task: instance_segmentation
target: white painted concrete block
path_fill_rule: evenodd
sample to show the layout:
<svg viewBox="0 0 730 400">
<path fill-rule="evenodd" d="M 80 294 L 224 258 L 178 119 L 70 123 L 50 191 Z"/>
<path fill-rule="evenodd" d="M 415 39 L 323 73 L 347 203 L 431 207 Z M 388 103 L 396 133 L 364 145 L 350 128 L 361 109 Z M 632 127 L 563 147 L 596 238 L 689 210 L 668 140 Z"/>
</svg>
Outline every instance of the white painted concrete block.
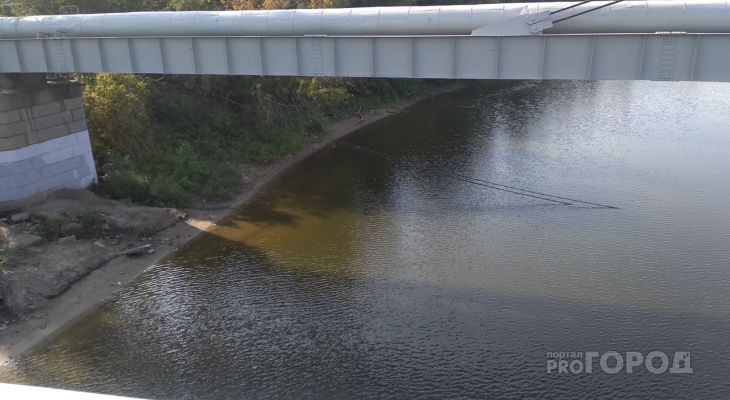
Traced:
<svg viewBox="0 0 730 400">
<path fill-rule="evenodd" d="M 38 147 L 38 154 L 48 153 L 52 151 L 60 149 L 65 147 L 72 146 L 77 143 L 77 139 L 75 135 L 67 135 L 52 139 L 36 144 Z"/>
<path fill-rule="evenodd" d="M 94 166 L 94 162 L 93 155 L 91 151 L 88 152 L 82 155 L 84 157 L 84 161 L 85 165 L 90 165 L 88 166 L 93 167 L 92 170 L 94 175 L 96 175 L 96 171 Z"/>
<path fill-rule="evenodd" d="M 26 198 L 34 195 L 40 193 L 40 191 L 39 191 L 36 183 L 32 183 L 32 184 L 19 188 L 20 199 Z"/>
<path fill-rule="evenodd" d="M 14 162 L 9 162 L 0 164 L 0 176 L 9 176 L 18 174 L 26 172 L 33 169 L 32 160 L 28 158 Z"/>
<path fill-rule="evenodd" d="M 76 143 L 73 147 L 73 154 L 76 155 L 82 155 L 87 153 L 91 153 L 92 149 L 91 147 L 91 143 L 87 140 L 88 141 Z"/>
<path fill-rule="evenodd" d="M 73 157 L 75 156 L 74 153 L 73 144 L 44 154 L 38 155 L 43 161 L 46 165 L 54 164 Z"/>
<path fill-rule="evenodd" d="M 42 192 L 60 187 L 67 183 L 71 182 L 73 179 L 73 171 L 66 171 L 66 172 L 49 177 L 43 179 L 37 182 L 38 191 Z"/>
<path fill-rule="evenodd" d="M 98 179 L 95 169 L 88 130 L 83 130 L 75 133 L 18 149 L 0 152 L 0 204 L 24 199 L 40 193 L 62 187 L 82 189 Z"/>
<path fill-rule="evenodd" d="M 12 187 L 0 187 L 0 202 L 6 202 L 18 200 L 22 198 L 18 188 Z"/>
<path fill-rule="evenodd" d="M 76 156 L 46 166 L 40 169 L 43 174 L 43 178 L 47 178 L 55 176 L 66 172 L 71 171 L 83 165 L 83 158 L 80 156 Z"/>
<path fill-rule="evenodd" d="M 18 149 L 5 151 L 0 152 L 0 160 L 4 163 L 12 163 L 20 161 L 34 157 L 38 154 L 36 146 L 27 146 Z"/>
<path fill-rule="evenodd" d="M 84 141 L 90 142 L 90 138 L 88 130 L 83 130 L 72 134 L 76 137 L 77 143 Z"/>
<path fill-rule="evenodd" d="M 98 180 L 96 176 L 96 174 L 90 174 L 84 177 L 83 177 L 79 180 L 79 184 L 80 188 L 85 188 L 87 187 L 94 182 Z"/>
<path fill-rule="evenodd" d="M 15 176 L 0 176 L 0 188 L 3 189 L 8 189 L 12 188 L 17 187 L 16 183 L 16 179 Z"/>
<path fill-rule="evenodd" d="M 43 179 L 43 175 L 42 170 L 38 169 L 33 169 L 26 172 L 19 174 L 13 176 L 15 181 L 14 186 L 19 187 L 23 187 L 31 184 Z"/>
<path fill-rule="evenodd" d="M 86 165 L 82 165 L 82 166 L 74 170 L 78 173 L 77 178 L 80 177 L 84 177 L 90 175 L 91 171 L 91 170 L 90 166 Z"/>
<path fill-rule="evenodd" d="M 38 156 L 31 158 L 33 168 L 38 169 L 39 169 L 45 166 L 46 165 L 42 159 Z"/>
</svg>

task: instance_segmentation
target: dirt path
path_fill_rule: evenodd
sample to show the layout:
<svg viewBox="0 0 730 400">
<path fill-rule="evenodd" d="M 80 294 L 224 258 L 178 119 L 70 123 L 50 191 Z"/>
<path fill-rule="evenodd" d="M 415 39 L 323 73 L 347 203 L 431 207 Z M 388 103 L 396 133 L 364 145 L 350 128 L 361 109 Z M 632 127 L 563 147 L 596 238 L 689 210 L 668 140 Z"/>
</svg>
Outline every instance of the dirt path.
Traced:
<svg viewBox="0 0 730 400">
<path fill-rule="evenodd" d="M 28 247 L 26 265 L 32 278 L 59 292 L 45 297 L 27 295 L 31 304 L 35 298 L 43 302 L 18 319 L 0 316 L 0 375 L 11 360 L 71 322 L 79 319 L 101 301 L 169 254 L 179 246 L 207 230 L 245 203 L 265 184 L 285 169 L 313 153 L 333 139 L 337 139 L 366 125 L 396 113 L 422 100 L 454 89 L 444 90 L 412 98 L 395 108 L 378 109 L 337 122 L 328 128 L 328 135 L 297 153 L 267 165 L 248 167 L 244 173 L 244 181 L 240 192 L 233 198 L 227 201 L 208 205 L 205 209 L 186 208 L 181 210 L 134 206 L 97 198 L 86 190 L 83 194 L 63 192 L 25 210 L 31 213 L 51 213 L 95 210 L 112 218 L 118 217 L 120 223 L 139 229 L 141 224 L 154 222 L 160 231 L 152 238 L 122 236 L 94 244 L 92 239 Z M 120 254 L 128 249 L 148 245 L 139 257 L 133 258 Z M 50 275 L 59 275 L 59 281 L 47 282 Z M 85 268 L 69 267 L 69 262 L 74 265 L 83 264 Z M 9 227 L 0 224 L 0 231 Z M 150 248 L 155 251 L 148 254 Z"/>
</svg>

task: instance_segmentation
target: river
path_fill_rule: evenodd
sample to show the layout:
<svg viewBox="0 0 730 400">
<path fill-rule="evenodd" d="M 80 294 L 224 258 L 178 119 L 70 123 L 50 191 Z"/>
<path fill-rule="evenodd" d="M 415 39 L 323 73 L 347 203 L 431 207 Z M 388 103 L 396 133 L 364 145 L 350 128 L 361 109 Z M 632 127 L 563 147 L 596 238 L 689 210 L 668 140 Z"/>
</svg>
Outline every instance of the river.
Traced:
<svg viewBox="0 0 730 400">
<path fill-rule="evenodd" d="M 149 398 L 549 398 L 572 399 L 611 398 L 730 398 L 730 84 L 704 83 L 558 81 L 522 83 L 505 89 L 472 88 L 425 101 L 403 113 L 372 124 L 323 149 L 279 176 L 220 228 L 193 241 L 119 291 L 82 320 L 20 357 L 5 381 Z"/>
</svg>

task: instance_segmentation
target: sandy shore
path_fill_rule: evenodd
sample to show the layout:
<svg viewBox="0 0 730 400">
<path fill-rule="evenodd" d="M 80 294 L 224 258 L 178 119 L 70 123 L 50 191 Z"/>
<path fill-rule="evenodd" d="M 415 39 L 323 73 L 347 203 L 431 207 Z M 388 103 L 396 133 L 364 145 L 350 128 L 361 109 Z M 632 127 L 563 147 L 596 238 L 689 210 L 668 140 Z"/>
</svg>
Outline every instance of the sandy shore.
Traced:
<svg viewBox="0 0 730 400">
<path fill-rule="evenodd" d="M 453 90 L 446 89 L 412 98 L 393 108 L 376 109 L 338 122 L 328 127 L 328 135 L 295 154 L 284 157 L 277 161 L 266 165 L 249 167 L 241 191 L 233 198 L 225 202 L 213 204 L 205 209 L 183 209 L 189 216 L 186 220 L 158 233 L 157 237 L 172 237 L 180 239 L 173 242 L 155 242 L 155 253 L 137 258 L 120 257 L 113 259 L 72 286 L 66 291 L 49 302 L 48 306 L 37 311 L 28 318 L 9 325 L 6 329 L 0 330 L 0 381 L 2 377 L 2 371 L 12 360 L 44 339 L 52 335 L 63 327 L 81 318 L 100 302 L 176 249 L 180 245 L 190 240 L 212 227 L 246 202 L 264 185 L 282 171 L 315 152 L 330 141 L 344 136 L 364 126 L 399 112 L 421 100 Z"/>
</svg>

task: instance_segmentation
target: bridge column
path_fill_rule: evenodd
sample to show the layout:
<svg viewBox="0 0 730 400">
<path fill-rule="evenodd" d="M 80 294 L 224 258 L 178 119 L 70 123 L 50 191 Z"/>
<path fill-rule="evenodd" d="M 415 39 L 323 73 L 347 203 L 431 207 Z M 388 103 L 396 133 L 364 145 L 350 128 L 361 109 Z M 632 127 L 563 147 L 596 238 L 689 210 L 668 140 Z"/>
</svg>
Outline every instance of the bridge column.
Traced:
<svg viewBox="0 0 730 400">
<path fill-rule="evenodd" d="M 44 74 L 0 74 L 0 211 L 15 208 L 35 198 L 41 197 L 58 188 L 84 188 L 97 179 L 82 101 L 83 87 L 77 83 L 48 84 Z"/>
</svg>

